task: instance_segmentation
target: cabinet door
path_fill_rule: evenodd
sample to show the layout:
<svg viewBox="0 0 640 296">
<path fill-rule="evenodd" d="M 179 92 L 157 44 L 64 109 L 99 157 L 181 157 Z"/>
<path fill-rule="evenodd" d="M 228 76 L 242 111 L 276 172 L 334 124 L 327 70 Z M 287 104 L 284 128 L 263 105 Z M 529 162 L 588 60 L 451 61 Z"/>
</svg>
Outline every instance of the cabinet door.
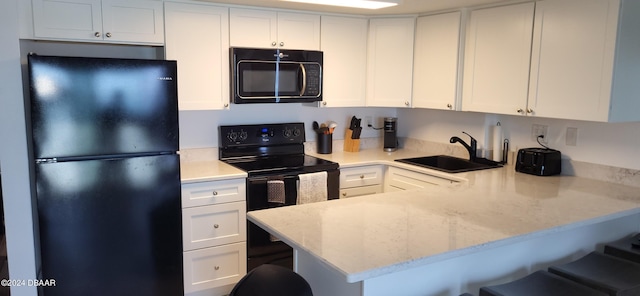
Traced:
<svg viewBox="0 0 640 296">
<path fill-rule="evenodd" d="M 88 41 L 102 41 L 102 25 L 101 4 L 101 0 L 32 0 L 33 17 L 34 25 L 34 37 L 39 38 L 68 39 L 74 39 Z"/>
<path fill-rule="evenodd" d="M 168 60 L 178 60 L 178 76 L 179 106 L 180 110 L 204 110 L 227 109 L 229 105 L 229 51 L 228 8 L 215 6 L 166 2 L 165 6 L 166 36 L 165 55 Z"/>
<path fill-rule="evenodd" d="M 182 184 L 181 190 L 182 206 L 184 208 L 233 202 L 246 200 L 246 184 L 245 179 L 233 179 L 229 180 L 225 180 L 206 182 L 202 182 Z"/>
<path fill-rule="evenodd" d="M 359 196 L 369 195 L 381 193 L 383 192 L 383 188 L 381 184 L 377 185 L 375 185 L 349 188 L 341 189 L 340 190 L 340 198 L 347 198 Z"/>
<path fill-rule="evenodd" d="M 380 19 L 371 19 L 368 44 L 367 97 L 367 105 L 385 107 L 411 107 L 413 52 L 415 18 L 382 18 Z"/>
<path fill-rule="evenodd" d="M 384 188 L 384 192 L 391 192 L 403 190 L 420 189 L 430 188 L 431 186 L 448 185 L 458 182 L 453 180 L 416 172 L 409 170 L 401 169 L 393 167 L 389 167 L 385 176 L 386 180 Z"/>
<path fill-rule="evenodd" d="M 340 169 L 340 189 L 349 188 L 366 186 L 373 185 L 377 185 L 382 184 L 383 178 L 383 167 L 379 165 L 372 166 L 368 166 L 349 168 L 344 168 Z"/>
<path fill-rule="evenodd" d="M 534 2 L 482 9 L 472 11 L 469 22 L 465 52 L 462 105 L 462 110 L 516 115 L 525 113 L 528 91 L 534 7 Z"/>
<path fill-rule="evenodd" d="M 134 43 L 139 43 L 164 44 L 163 4 L 161 1 L 143 0 L 129 1 L 125 0 L 102 0 L 103 35 L 106 41 Z"/>
<path fill-rule="evenodd" d="M 277 13 L 273 11 L 268 11 L 249 9 L 231 8 L 229 17 L 230 35 L 230 45 L 234 47 L 251 47 L 268 48 L 277 46 Z"/>
<path fill-rule="evenodd" d="M 322 16 L 321 31 L 321 49 L 324 55 L 323 66 L 323 101 L 321 106 L 330 107 L 360 107 L 365 105 L 366 75 L 366 62 L 367 40 L 368 20 L 363 18 Z"/>
<path fill-rule="evenodd" d="M 239 281 L 246 273 L 247 260 L 246 245 L 244 242 L 184 252 L 183 258 L 184 266 L 184 289 L 185 293 L 189 293 L 217 288 L 227 285 L 233 285 Z"/>
<path fill-rule="evenodd" d="M 536 15 L 529 103 L 534 115 L 568 119 L 608 121 L 613 71 L 613 65 L 619 6 L 619 0 L 562 0 L 560 1 L 540 1 L 536 6 Z"/>
<path fill-rule="evenodd" d="M 421 17 L 417 18 L 415 52 L 414 61 L 413 92 L 412 103 L 413 107 L 451 110 L 456 108 L 458 93 L 458 68 L 461 12 L 456 12 Z"/>
<path fill-rule="evenodd" d="M 235 202 L 233 203 L 205 206 L 183 209 L 182 215 L 183 237 L 183 247 L 184 251 L 244 241 L 246 241 L 246 202 Z"/>
<path fill-rule="evenodd" d="M 278 46 L 281 48 L 308 50 L 320 50 L 320 16 L 318 15 L 297 13 L 287 13 L 279 12 L 277 16 L 278 41 Z"/>
</svg>

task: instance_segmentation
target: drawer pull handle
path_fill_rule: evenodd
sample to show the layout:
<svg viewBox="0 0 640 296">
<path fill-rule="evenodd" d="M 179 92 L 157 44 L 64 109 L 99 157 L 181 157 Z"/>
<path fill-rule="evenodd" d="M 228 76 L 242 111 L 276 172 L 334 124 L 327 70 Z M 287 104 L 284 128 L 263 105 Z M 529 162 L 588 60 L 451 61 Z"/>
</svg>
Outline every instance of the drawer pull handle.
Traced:
<svg viewBox="0 0 640 296">
<path fill-rule="evenodd" d="M 214 268 L 216 271 L 220 269 L 220 267 L 219 266 L 215 266 Z"/>
<path fill-rule="evenodd" d="M 214 228 L 217 229 L 219 228 L 219 224 L 214 224 Z"/>
<path fill-rule="evenodd" d="M 212 192 L 213 196 L 217 196 L 218 194 L 218 192 L 216 191 L 214 191 Z"/>
</svg>

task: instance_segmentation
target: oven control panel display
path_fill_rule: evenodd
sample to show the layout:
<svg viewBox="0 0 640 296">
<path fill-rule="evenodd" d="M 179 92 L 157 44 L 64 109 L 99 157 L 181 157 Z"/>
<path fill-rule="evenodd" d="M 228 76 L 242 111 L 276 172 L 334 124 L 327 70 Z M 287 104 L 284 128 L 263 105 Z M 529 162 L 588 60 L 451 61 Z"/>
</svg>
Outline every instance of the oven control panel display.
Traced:
<svg viewBox="0 0 640 296">
<path fill-rule="evenodd" d="M 254 145 L 270 145 L 293 144 L 301 144 L 305 142 L 304 123 L 289 123 L 287 124 L 273 124 L 251 125 L 219 126 L 219 130 L 220 140 L 219 145 L 224 148 L 228 147 Z"/>
</svg>

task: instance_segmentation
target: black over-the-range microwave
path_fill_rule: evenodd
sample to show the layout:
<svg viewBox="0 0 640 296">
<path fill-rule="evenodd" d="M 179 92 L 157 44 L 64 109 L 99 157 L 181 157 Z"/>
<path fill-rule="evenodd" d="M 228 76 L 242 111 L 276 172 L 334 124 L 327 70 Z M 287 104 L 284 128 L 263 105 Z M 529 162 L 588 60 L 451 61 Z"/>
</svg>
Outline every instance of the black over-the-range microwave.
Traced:
<svg viewBox="0 0 640 296">
<path fill-rule="evenodd" d="M 322 101 L 322 73 L 323 55 L 322 51 L 298 50 L 272 49 L 240 48 L 230 48 L 231 74 L 231 88 L 233 103 L 241 104 L 250 103 L 293 103 Z"/>
</svg>

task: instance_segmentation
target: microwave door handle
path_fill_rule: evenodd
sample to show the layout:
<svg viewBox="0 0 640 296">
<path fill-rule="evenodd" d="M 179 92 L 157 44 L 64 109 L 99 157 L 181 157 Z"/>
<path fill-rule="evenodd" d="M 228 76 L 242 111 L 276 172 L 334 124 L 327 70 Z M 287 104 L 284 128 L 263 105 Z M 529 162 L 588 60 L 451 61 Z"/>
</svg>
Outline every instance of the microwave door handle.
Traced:
<svg viewBox="0 0 640 296">
<path fill-rule="evenodd" d="M 307 83 L 307 78 L 306 69 L 304 65 L 303 63 L 299 64 L 300 69 L 301 81 L 300 96 L 303 96 L 306 91 Z"/>
</svg>

